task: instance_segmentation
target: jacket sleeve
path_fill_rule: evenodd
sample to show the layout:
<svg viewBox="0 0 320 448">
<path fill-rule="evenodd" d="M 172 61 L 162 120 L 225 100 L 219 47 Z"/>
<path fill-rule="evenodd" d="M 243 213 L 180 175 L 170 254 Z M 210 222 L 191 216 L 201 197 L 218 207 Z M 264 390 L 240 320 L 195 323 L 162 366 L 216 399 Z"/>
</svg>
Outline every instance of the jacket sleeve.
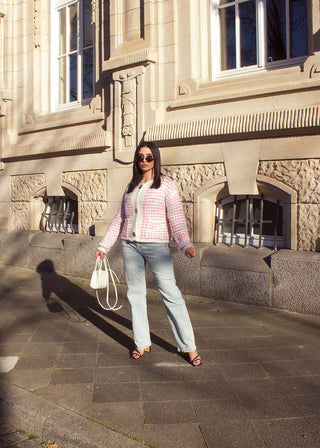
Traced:
<svg viewBox="0 0 320 448">
<path fill-rule="evenodd" d="M 182 203 L 180 199 L 179 194 L 177 188 L 172 180 L 168 179 L 169 183 L 166 195 L 166 209 L 167 217 L 172 235 L 178 246 L 180 250 L 185 251 L 189 247 L 193 247 L 189 237 Z"/>
<path fill-rule="evenodd" d="M 120 236 L 124 224 L 125 218 L 125 193 L 123 196 L 121 204 L 118 209 L 107 230 L 103 238 L 99 244 L 99 248 L 98 249 L 105 253 L 109 251 L 110 249 Z"/>
</svg>

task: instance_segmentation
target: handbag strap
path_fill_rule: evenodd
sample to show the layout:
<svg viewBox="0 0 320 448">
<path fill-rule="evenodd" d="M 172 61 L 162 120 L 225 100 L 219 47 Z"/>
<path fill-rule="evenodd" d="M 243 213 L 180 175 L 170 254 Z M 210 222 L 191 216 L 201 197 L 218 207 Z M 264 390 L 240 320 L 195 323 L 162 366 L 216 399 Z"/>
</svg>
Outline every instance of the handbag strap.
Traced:
<svg viewBox="0 0 320 448">
<path fill-rule="evenodd" d="M 109 261 L 106 254 L 102 260 L 97 256 L 96 265 L 97 269 L 101 269 L 103 268 L 107 271 L 106 300 L 107 306 L 103 305 L 99 296 L 98 290 L 96 290 L 96 294 L 97 300 L 100 306 L 105 310 L 109 311 L 111 310 L 116 311 L 122 308 L 123 304 L 123 296 L 122 299 L 122 303 L 118 306 L 118 292 L 116 282 L 120 283 L 118 278 L 114 271 L 111 269 Z M 109 299 L 110 289 L 110 280 L 112 286 L 115 293 L 115 301 L 113 305 L 110 305 Z M 97 264 L 98 258 L 101 262 Z"/>
</svg>

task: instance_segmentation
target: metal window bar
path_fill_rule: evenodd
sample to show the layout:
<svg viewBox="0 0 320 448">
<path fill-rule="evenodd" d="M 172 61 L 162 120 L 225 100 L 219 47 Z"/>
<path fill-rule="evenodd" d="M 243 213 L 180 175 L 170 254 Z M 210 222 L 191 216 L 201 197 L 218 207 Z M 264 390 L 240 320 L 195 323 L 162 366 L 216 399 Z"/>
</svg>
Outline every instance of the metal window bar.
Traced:
<svg viewBox="0 0 320 448">
<path fill-rule="evenodd" d="M 260 214 L 259 231 L 259 248 L 261 248 L 262 241 L 262 237 L 263 219 L 263 206 L 264 204 L 263 199 L 263 195 L 261 195 L 260 200 Z"/>
<path fill-rule="evenodd" d="M 262 194 L 260 197 L 259 218 L 256 220 L 250 217 L 250 203 L 252 200 L 248 195 L 246 198 L 246 214 L 245 219 L 236 219 L 237 203 L 237 196 L 234 196 L 233 203 L 233 207 L 232 216 L 231 220 L 221 218 L 222 212 L 222 205 L 221 201 L 218 202 L 217 207 L 216 221 L 217 233 L 217 241 L 219 241 L 220 234 L 223 224 L 231 221 L 231 231 L 230 246 L 234 245 L 233 244 L 235 232 L 235 226 L 237 222 L 241 222 L 245 223 L 245 238 L 244 245 L 247 246 L 248 244 L 248 240 L 251 234 L 251 230 L 255 224 L 259 224 L 259 248 L 263 247 L 262 246 L 263 228 L 263 224 L 273 224 L 273 228 L 274 240 L 273 249 L 277 251 L 277 229 L 279 221 L 280 211 L 280 201 L 277 201 L 276 213 L 275 222 L 271 219 L 263 219 L 264 205 L 264 199 Z"/>
<path fill-rule="evenodd" d="M 75 230 L 73 224 L 75 214 L 74 210 L 70 212 L 70 202 L 69 198 L 57 198 L 51 202 L 47 201 L 46 203 L 40 219 L 40 228 L 43 232 L 48 231 L 51 233 L 54 232 L 62 232 L 67 233 L 69 228 L 72 234 L 75 234 Z"/>
<path fill-rule="evenodd" d="M 277 250 L 277 230 L 279 221 L 280 209 L 280 202 L 279 200 L 277 201 L 276 214 L 274 226 L 274 250 Z"/>
<path fill-rule="evenodd" d="M 232 222 L 232 226 L 231 237 L 230 246 L 234 245 L 233 244 L 233 240 L 235 231 L 236 211 L 236 196 L 234 196 L 233 209 Z"/>
<path fill-rule="evenodd" d="M 246 210 L 245 227 L 245 247 L 247 246 L 248 234 L 249 223 L 250 201 L 248 196 L 247 195 L 246 202 Z"/>
<path fill-rule="evenodd" d="M 220 227 L 222 226 L 223 222 L 220 217 L 221 217 L 221 210 L 222 208 L 221 201 L 219 201 L 217 207 L 216 219 L 217 237 L 217 242 L 219 241 L 220 233 Z"/>
</svg>

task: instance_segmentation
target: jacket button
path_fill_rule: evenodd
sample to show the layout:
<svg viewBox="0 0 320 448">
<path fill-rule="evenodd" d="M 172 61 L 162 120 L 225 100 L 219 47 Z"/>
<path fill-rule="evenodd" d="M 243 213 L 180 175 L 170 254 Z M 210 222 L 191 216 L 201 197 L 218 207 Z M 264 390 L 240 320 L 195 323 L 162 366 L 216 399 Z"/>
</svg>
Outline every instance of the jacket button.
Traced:
<svg viewBox="0 0 320 448">
<path fill-rule="evenodd" d="M 135 213 L 138 213 L 138 209 L 136 207 L 135 209 Z"/>
<path fill-rule="evenodd" d="M 136 236 L 135 232 L 133 232 L 132 235 L 134 238 Z"/>
</svg>

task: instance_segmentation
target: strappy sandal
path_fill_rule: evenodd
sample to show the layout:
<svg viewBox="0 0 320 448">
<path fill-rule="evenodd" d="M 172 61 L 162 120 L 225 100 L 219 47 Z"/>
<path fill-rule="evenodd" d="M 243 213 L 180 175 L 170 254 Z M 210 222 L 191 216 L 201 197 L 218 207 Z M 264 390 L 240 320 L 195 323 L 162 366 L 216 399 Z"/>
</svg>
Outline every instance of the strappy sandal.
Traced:
<svg viewBox="0 0 320 448">
<path fill-rule="evenodd" d="M 190 364 L 195 367 L 203 365 L 202 364 L 202 362 L 200 357 L 198 353 L 192 360 L 189 360 Z M 199 363 L 197 362 L 200 361 Z"/>
<path fill-rule="evenodd" d="M 146 348 L 145 348 L 143 352 L 144 353 L 139 353 L 141 352 L 137 349 L 135 349 L 130 353 L 130 357 L 133 359 L 137 360 L 141 358 L 144 354 L 146 352 L 151 352 L 151 346 L 150 346 Z"/>
</svg>

